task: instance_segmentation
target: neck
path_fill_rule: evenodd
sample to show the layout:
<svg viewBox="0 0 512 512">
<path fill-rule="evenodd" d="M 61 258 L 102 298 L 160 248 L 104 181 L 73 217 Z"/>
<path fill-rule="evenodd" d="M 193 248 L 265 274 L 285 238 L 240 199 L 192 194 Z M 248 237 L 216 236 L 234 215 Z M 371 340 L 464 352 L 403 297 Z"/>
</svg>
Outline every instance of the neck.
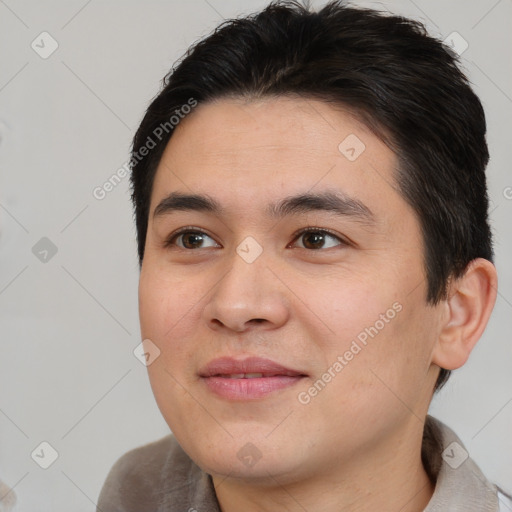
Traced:
<svg viewBox="0 0 512 512">
<path fill-rule="evenodd" d="M 227 478 L 220 475 L 212 477 L 218 499 L 222 512 L 237 512 L 242 509 L 246 512 L 274 512 L 278 504 L 279 509 L 294 512 L 314 511 L 331 512 L 368 512 L 378 510 L 396 510 L 402 512 L 420 512 L 424 510 L 432 496 L 434 488 L 421 462 L 421 445 L 423 429 L 418 421 L 418 426 L 411 435 L 411 429 L 406 437 L 403 432 L 398 433 L 383 447 L 372 447 L 367 453 L 354 456 L 350 460 L 300 479 L 286 479 L 281 475 L 272 475 L 270 469 L 268 478 L 256 484 L 245 479 Z"/>
</svg>

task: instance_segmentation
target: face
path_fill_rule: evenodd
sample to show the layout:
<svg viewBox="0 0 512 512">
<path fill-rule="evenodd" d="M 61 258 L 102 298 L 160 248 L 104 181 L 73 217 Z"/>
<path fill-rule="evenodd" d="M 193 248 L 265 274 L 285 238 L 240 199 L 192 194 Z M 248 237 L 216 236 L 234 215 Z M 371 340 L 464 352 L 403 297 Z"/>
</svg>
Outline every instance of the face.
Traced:
<svg viewBox="0 0 512 512">
<path fill-rule="evenodd" d="M 351 115 L 323 102 L 283 97 L 256 101 L 224 100 L 198 106 L 175 130 L 158 167 L 152 192 L 146 244 L 139 289 L 140 317 L 143 340 L 160 353 L 148 367 L 151 385 L 159 408 L 178 441 L 195 462 L 211 474 L 253 479 L 279 474 L 281 483 L 330 472 L 337 465 L 360 459 L 361 454 L 381 452 L 412 430 L 420 432 L 437 373 L 431 361 L 439 323 L 439 311 L 425 303 L 426 286 L 420 225 L 412 209 L 397 191 L 393 175 L 398 160 L 392 151 Z"/>
</svg>

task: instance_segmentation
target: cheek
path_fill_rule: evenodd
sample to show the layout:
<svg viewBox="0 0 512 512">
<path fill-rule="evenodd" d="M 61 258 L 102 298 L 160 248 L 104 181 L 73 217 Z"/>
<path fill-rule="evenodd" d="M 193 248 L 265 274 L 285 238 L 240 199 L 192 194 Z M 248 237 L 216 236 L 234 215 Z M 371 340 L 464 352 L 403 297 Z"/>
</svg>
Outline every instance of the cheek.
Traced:
<svg viewBox="0 0 512 512">
<path fill-rule="evenodd" d="M 180 395 L 181 391 L 178 387 L 171 393 L 174 383 L 171 375 L 184 384 L 190 378 L 191 370 L 190 366 L 194 360 L 194 350 L 198 350 L 191 343 L 200 321 L 200 311 L 203 305 L 200 299 L 204 299 L 204 291 L 194 279 L 180 279 L 166 270 L 156 267 L 148 267 L 142 270 L 139 283 L 139 313 L 142 339 L 149 339 L 157 346 L 160 351 L 159 357 L 148 368 L 148 372 L 156 397 L 162 388 L 170 395 Z"/>
<path fill-rule="evenodd" d="M 193 359 L 194 346 L 184 341 L 191 339 L 193 329 L 198 323 L 198 305 L 203 294 L 190 282 L 178 278 L 160 265 L 151 265 L 151 260 L 149 256 L 142 268 L 139 283 L 139 313 L 142 339 L 150 339 L 160 350 L 158 357 L 147 367 L 150 383 L 158 406 L 171 429 L 180 428 L 176 423 L 176 411 L 181 410 L 186 411 L 190 420 L 197 412 L 186 389 L 191 385 L 189 381 L 191 373 L 190 363 Z"/>
<path fill-rule="evenodd" d="M 143 265 L 139 281 L 139 308 L 142 336 L 163 343 L 168 339 L 177 328 L 181 329 L 187 324 L 183 320 L 188 319 L 193 316 L 202 296 L 201 291 L 194 286 L 194 281 L 181 278 L 158 265 L 153 265 L 149 261 Z"/>
<path fill-rule="evenodd" d="M 325 368 L 316 368 L 320 373 L 332 367 L 341 358 L 342 371 L 339 365 L 331 372 L 341 376 L 334 386 L 344 393 L 347 400 L 361 392 L 367 399 L 391 392 L 385 388 L 405 390 L 405 394 L 411 396 L 420 387 L 425 385 L 430 364 L 432 350 L 435 340 L 435 314 L 426 306 L 423 296 L 423 286 L 412 294 L 405 284 L 395 280 L 358 280 L 345 279 L 325 288 L 323 295 L 319 295 L 319 308 L 329 328 L 329 336 L 318 336 L 312 325 L 310 335 L 315 340 L 322 353 L 321 361 Z"/>
<path fill-rule="evenodd" d="M 409 317 L 405 306 L 398 312 L 399 306 L 388 313 L 388 323 L 380 319 L 380 314 L 386 314 L 388 308 L 366 303 L 364 307 L 365 313 L 342 317 L 349 326 L 339 326 L 348 334 L 341 336 L 331 336 L 324 346 L 323 358 L 325 367 L 321 368 L 301 394 L 303 406 L 312 416 L 320 418 L 319 422 L 326 427 L 334 438 L 352 437 L 355 444 L 368 442 L 378 432 L 384 434 L 392 428 L 413 415 L 420 417 L 426 412 L 422 400 L 428 388 L 429 350 L 413 316 Z M 354 432 L 354 424 L 358 425 L 357 433 Z"/>
<path fill-rule="evenodd" d="M 354 339 L 363 347 L 369 346 L 371 340 L 379 338 L 385 333 L 391 331 L 393 324 L 400 319 L 402 306 L 399 300 L 399 294 L 392 284 L 386 284 L 382 282 L 377 287 L 372 276 L 352 276 L 331 281 L 330 286 L 324 288 L 322 294 L 317 295 L 318 301 L 318 310 L 323 312 L 332 335 L 326 340 L 332 348 L 341 349 L 340 342 L 348 347 Z"/>
<path fill-rule="evenodd" d="M 431 371 L 431 354 L 435 341 L 436 319 L 420 296 L 417 300 L 409 298 L 405 303 L 395 301 L 390 308 L 382 308 L 370 323 L 353 338 L 361 350 L 353 359 L 345 375 L 351 383 L 355 395 L 354 399 L 356 403 L 361 399 L 363 403 L 373 402 L 371 409 L 387 408 L 398 415 L 409 414 L 411 410 L 421 417 L 423 411 L 422 399 L 431 392 L 432 378 Z M 355 382 L 359 383 L 354 387 Z"/>
</svg>

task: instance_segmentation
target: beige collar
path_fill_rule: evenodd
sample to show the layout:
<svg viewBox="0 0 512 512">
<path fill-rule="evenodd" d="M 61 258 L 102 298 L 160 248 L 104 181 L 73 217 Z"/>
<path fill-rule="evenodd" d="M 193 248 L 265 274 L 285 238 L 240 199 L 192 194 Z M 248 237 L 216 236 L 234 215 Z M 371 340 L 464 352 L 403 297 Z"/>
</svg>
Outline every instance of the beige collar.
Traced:
<svg viewBox="0 0 512 512">
<path fill-rule="evenodd" d="M 431 416 L 427 416 L 424 433 L 422 456 L 427 472 L 431 471 L 436 483 L 434 494 L 424 512 L 495 512 L 499 511 L 499 506 L 496 486 L 488 481 L 473 460 L 469 456 L 462 442 L 451 429 Z"/>
</svg>

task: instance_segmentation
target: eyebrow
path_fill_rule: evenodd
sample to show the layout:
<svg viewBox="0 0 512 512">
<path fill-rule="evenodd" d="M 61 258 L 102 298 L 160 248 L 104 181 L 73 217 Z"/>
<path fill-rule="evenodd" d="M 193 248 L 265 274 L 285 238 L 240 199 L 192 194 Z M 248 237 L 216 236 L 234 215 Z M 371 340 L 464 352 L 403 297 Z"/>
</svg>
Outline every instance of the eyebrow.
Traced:
<svg viewBox="0 0 512 512">
<path fill-rule="evenodd" d="M 208 212 L 213 214 L 220 215 L 223 211 L 223 210 L 218 202 L 206 195 L 188 194 L 173 192 L 163 199 L 156 207 L 153 213 L 154 218 L 177 211 L 195 211 Z"/>
<path fill-rule="evenodd" d="M 374 214 L 366 205 L 359 200 L 339 192 L 326 191 L 319 193 L 308 193 L 287 197 L 276 203 L 268 205 L 266 212 L 272 218 L 280 219 L 286 216 L 321 211 L 331 212 L 341 216 L 350 217 L 358 221 L 371 225 L 376 223 Z M 174 191 L 158 203 L 153 213 L 153 219 L 176 211 L 194 211 L 205 212 L 220 216 L 225 211 L 218 202 L 207 195 L 191 194 L 185 194 Z"/>
<path fill-rule="evenodd" d="M 309 193 L 288 197 L 277 203 L 269 206 L 267 210 L 270 216 L 276 218 L 281 218 L 288 215 L 306 213 L 317 211 L 325 211 L 334 213 L 340 216 L 352 217 L 356 220 L 369 224 L 375 224 L 375 217 L 371 210 L 363 203 L 357 199 L 340 192 L 335 192 L 327 191 L 320 193 Z"/>
</svg>

